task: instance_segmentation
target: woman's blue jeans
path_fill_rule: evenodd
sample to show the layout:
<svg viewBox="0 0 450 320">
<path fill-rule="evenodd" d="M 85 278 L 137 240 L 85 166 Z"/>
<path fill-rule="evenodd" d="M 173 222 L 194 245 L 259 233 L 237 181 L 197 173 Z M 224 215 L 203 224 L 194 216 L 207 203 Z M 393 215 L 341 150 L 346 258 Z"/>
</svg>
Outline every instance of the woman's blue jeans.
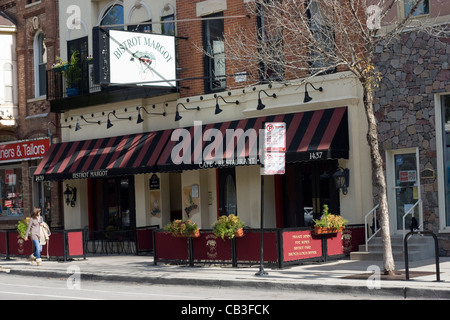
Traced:
<svg viewBox="0 0 450 320">
<path fill-rule="evenodd" d="M 34 254 L 36 259 L 40 259 L 41 258 L 40 254 L 42 250 L 42 246 L 40 244 L 39 240 L 34 240 L 32 241 L 34 246 L 35 251 L 34 249 Z"/>
</svg>

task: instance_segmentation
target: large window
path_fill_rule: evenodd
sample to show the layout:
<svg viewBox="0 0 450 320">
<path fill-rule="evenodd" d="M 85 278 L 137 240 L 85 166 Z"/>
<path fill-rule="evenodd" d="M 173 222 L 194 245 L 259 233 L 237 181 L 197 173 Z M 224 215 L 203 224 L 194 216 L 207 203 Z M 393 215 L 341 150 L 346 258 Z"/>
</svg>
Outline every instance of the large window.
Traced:
<svg viewBox="0 0 450 320">
<path fill-rule="evenodd" d="M 259 61 L 260 69 L 260 80 L 264 82 L 267 81 L 275 81 L 284 79 L 284 67 L 283 44 L 283 28 L 274 21 L 270 21 L 272 15 L 260 7 L 258 21 L 258 30 L 259 44 L 258 49 L 260 52 L 261 57 L 264 57 L 264 61 Z"/>
<path fill-rule="evenodd" d="M 207 20 L 203 21 L 204 50 L 206 51 L 205 60 L 205 74 L 206 78 L 205 85 L 206 92 L 215 91 L 225 89 L 226 85 L 226 76 L 224 42 L 224 23 L 222 17 L 223 17 L 223 13 L 212 15 L 206 17 L 220 17 L 219 19 Z"/>
<path fill-rule="evenodd" d="M 333 72 L 335 68 L 329 69 L 332 64 L 331 59 L 334 55 L 335 50 L 334 33 L 330 27 L 325 21 L 321 6 L 319 2 L 315 0 L 311 0 L 308 4 L 307 9 L 307 14 L 309 19 L 311 32 L 314 36 L 314 41 L 309 49 L 310 51 L 310 65 L 312 74 L 319 72 Z"/>
</svg>

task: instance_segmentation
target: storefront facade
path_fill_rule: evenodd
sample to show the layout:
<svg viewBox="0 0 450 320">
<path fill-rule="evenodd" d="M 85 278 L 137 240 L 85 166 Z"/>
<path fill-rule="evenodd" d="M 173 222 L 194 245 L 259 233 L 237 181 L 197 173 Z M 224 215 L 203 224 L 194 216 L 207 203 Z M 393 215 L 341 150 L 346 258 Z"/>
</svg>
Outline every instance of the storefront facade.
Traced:
<svg viewBox="0 0 450 320">
<path fill-rule="evenodd" d="M 206 88 L 201 88 L 187 76 L 174 87 L 170 85 L 154 87 L 150 86 L 105 88 L 90 85 L 87 94 L 73 97 L 62 95 L 57 98 L 50 96 L 52 111 L 61 114 L 62 143 L 53 144 L 35 171 L 35 181 L 60 181 L 68 204 L 64 206 L 64 229 L 88 228 L 90 239 L 122 233 L 124 242 L 129 230 L 150 226 L 163 227 L 173 219 L 192 219 L 203 229 L 209 229 L 221 214 L 238 214 L 249 228 L 260 228 L 262 194 L 263 194 L 265 228 L 310 228 L 313 218 L 319 218 L 325 203 L 332 213 L 340 214 L 353 225 L 364 224 L 364 215 L 373 208 L 370 159 L 366 138 L 367 127 L 358 80 L 349 71 L 315 77 L 311 84 L 324 90 L 310 92 L 311 100 L 304 103 L 305 85 L 301 80 L 291 81 L 289 85 L 275 83 L 252 85 L 244 81 L 240 88 L 225 90 L 226 82 L 216 81 Z M 138 25 L 131 33 L 130 43 L 121 44 L 129 49 L 142 43 L 151 44 L 138 22 L 171 21 L 186 3 L 143 1 L 98 2 L 80 1 L 81 18 L 73 28 L 65 28 L 71 1 L 60 1 L 60 20 L 61 56 L 68 57 L 75 47 L 95 56 L 99 43 L 94 44 L 99 25 L 112 24 Z M 262 129 L 265 122 L 286 122 L 286 173 L 282 175 L 264 175 L 264 189 L 261 193 L 261 171 Z M 169 52 L 156 45 L 149 45 L 160 50 L 153 57 L 163 57 L 167 62 L 177 55 L 178 70 L 192 70 L 194 65 L 181 44 L 187 36 L 179 23 L 177 52 Z M 336 188 L 332 176 L 340 168 L 349 169 L 349 186 L 346 194 Z M 174 24 L 151 24 L 153 32 L 171 36 Z M 266 108 L 257 108 L 261 89 L 272 96 L 262 98 Z M 119 45 L 114 58 L 120 59 L 126 51 Z M 200 14 L 208 14 L 210 2 L 206 1 Z M 203 27 L 199 21 L 193 28 Z M 115 15 L 124 19 L 113 20 Z M 242 81 L 233 77 L 235 83 Z"/>
</svg>

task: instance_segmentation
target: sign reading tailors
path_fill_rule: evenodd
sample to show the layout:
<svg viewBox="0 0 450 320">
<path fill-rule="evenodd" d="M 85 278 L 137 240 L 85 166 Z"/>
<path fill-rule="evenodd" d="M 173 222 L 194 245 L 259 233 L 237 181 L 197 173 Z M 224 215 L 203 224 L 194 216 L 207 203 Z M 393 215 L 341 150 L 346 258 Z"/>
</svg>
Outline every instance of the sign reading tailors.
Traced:
<svg viewBox="0 0 450 320">
<path fill-rule="evenodd" d="M 30 140 L 23 141 L 19 141 L 11 142 L 0 144 L 0 163 L 14 162 L 24 160 L 28 160 L 38 158 L 42 158 L 48 150 L 50 145 L 49 138 L 44 139 Z"/>
<path fill-rule="evenodd" d="M 109 30 L 109 68 L 110 72 L 109 79 L 110 83 L 119 84 L 139 84 L 153 86 L 176 87 L 175 40 L 173 36 L 113 30 Z"/>
</svg>

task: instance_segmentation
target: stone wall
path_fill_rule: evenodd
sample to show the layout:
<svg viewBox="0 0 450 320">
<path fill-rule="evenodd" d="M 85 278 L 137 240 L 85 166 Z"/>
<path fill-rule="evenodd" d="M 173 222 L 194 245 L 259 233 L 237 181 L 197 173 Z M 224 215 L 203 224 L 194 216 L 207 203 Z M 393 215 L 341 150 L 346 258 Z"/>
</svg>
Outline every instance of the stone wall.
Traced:
<svg viewBox="0 0 450 320">
<path fill-rule="evenodd" d="M 436 129 L 440 130 L 440 126 L 436 126 L 434 98 L 436 94 L 445 92 L 450 93 L 450 39 L 437 39 L 423 32 L 413 31 L 402 34 L 398 41 L 385 48 L 379 45 L 376 49 L 376 65 L 382 76 L 382 80 L 376 94 L 374 102 L 374 111 L 379 122 L 379 138 L 381 152 L 383 156 L 386 150 L 391 150 L 415 147 L 419 148 L 419 173 L 426 168 L 432 168 L 437 174 Z M 424 229 L 433 231 L 437 234 L 439 230 L 438 187 L 437 178 L 431 179 L 421 179 L 421 198 L 423 202 Z M 450 235 L 441 233 L 439 236 L 441 255 L 450 255 Z"/>
</svg>

